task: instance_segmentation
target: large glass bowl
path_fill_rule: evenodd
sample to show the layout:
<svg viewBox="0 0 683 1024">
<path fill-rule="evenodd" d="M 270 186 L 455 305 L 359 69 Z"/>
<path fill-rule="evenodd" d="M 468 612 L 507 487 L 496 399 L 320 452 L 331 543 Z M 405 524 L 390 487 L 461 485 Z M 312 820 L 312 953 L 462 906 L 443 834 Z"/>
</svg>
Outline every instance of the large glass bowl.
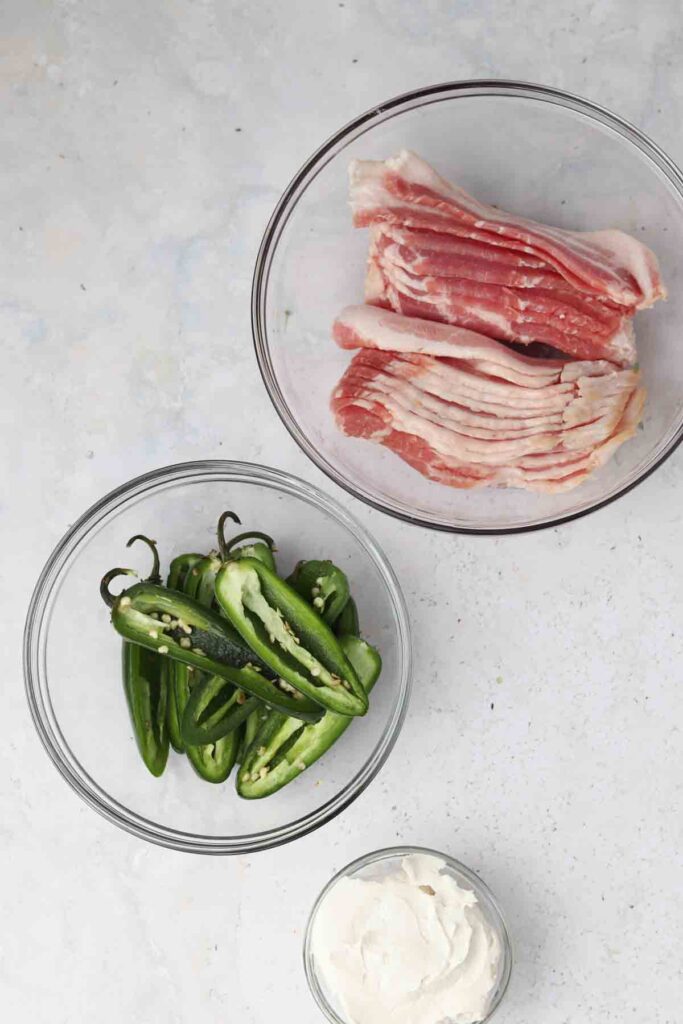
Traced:
<svg viewBox="0 0 683 1024">
<path fill-rule="evenodd" d="M 338 994 L 330 990 L 318 968 L 315 955 L 315 925 L 318 912 L 330 892 L 342 878 L 356 878 L 376 881 L 395 871 L 404 857 L 416 854 L 435 858 L 443 862 L 441 873 L 453 877 L 460 887 L 474 892 L 480 908 L 490 927 L 497 936 L 501 953 L 495 987 L 490 997 L 487 1012 L 479 1024 L 488 1024 L 499 1006 L 507 990 L 512 970 L 512 948 L 506 924 L 500 906 L 488 886 L 470 869 L 449 855 L 426 848 L 410 846 L 401 846 L 382 849 L 364 855 L 342 869 L 327 884 L 318 896 L 308 920 L 304 938 L 304 968 L 311 993 L 330 1024 L 349 1024 L 338 1002 Z"/>
<path fill-rule="evenodd" d="M 253 333 L 260 368 L 271 399 L 288 430 L 311 459 L 338 484 L 376 508 L 421 525 L 460 532 L 505 533 L 554 525 L 575 518 L 618 498 L 653 471 L 672 452 L 683 436 L 683 262 L 683 177 L 673 162 L 638 130 L 601 107 L 558 90 L 515 82 L 475 81 L 436 85 L 389 100 L 347 124 L 310 157 L 284 193 L 265 232 L 255 270 L 252 298 Z M 536 219 L 568 228 L 620 227 L 646 242 L 658 255 L 670 298 L 635 319 L 640 357 L 648 398 L 643 426 L 606 466 L 574 491 L 547 496 L 514 489 L 456 490 L 424 479 L 392 453 L 368 441 L 343 437 L 336 427 L 328 405 L 331 392 L 351 358 L 331 341 L 331 323 L 345 304 L 362 302 L 367 232 L 351 227 L 346 167 L 352 158 L 384 159 L 404 148 L 413 149 L 478 198 Z"/>
<path fill-rule="evenodd" d="M 219 854 L 243 853 L 280 845 L 317 828 L 344 809 L 373 779 L 391 751 L 405 716 L 410 686 L 410 645 L 408 617 L 399 585 L 383 553 L 361 525 L 333 500 L 303 481 L 272 469 L 239 462 L 209 461 L 176 465 L 141 476 L 109 494 L 87 511 L 58 544 L 38 580 L 28 614 L 25 636 L 25 671 L 28 700 L 38 733 L 53 762 L 72 788 L 91 806 L 115 824 L 144 839 L 179 850 Z M 260 529 L 277 539 L 279 568 L 287 573 L 300 557 L 331 557 L 347 573 L 359 607 L 362 633 L 382 651 L 383 669 L 366 716 L 356 721 L 326 756 L 281 791 L 263 800 L 242 800 L 234 791 L 234 774 L 221 786 L 200 781 L 184 756 L 171 754 L 165 773 L 158 779 L 149 775 L 136 750 L 121 683 L 121 642 L 110 625 L 108 611 L 97 593 L 101 576 L 112 566 L 129 565 L 147 575 L 150 555 L 141 544 L 126 550 L 126 540 L 138 532 L 156 538 L 164 564 L 181 551 L 207 551 L 215 545 L 215 523 L 225 508 L 237 510 L 245 529 Z"/>
</svg>

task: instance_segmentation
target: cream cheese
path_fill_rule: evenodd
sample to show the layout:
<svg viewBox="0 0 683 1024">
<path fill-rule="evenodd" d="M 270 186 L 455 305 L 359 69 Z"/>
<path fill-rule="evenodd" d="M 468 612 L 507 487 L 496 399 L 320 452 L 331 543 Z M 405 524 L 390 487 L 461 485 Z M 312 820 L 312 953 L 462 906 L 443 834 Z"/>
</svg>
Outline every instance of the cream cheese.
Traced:
<svg viewBox="0 0 683 1024">
<path fill-rule="evenodd" d="M 443 871 L 446 862 L 430 854 L 410 854 L 381 876 L 340 879 L 321 901 L 312 926 L 311 949 L 318 978 L 333 1004 L 349 1024 L 435 1024 L 447 1020 L 457 1024 L 474 1024 L 485 1019 L 499 977 L 502 953 L 499 939 L 472 890 L 461 887 L 453 877 Z"/>
</svg>

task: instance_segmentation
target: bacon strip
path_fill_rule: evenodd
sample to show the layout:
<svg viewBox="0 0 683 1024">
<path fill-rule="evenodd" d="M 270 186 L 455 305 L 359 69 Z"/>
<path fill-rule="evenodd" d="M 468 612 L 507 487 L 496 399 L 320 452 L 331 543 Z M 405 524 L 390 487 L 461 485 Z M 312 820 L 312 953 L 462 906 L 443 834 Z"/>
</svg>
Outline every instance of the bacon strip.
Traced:
<svg viewBox="0 0 683 1024">
<path fill-rule="evenodd" d="M 548 383 L 587 374 L 600 375 L 611 372 L 614 368 L 610 362 L 597 360 L 577 362 L 560 359 L 545 359 L 529 357 L 516 352 L 495 340 L 477 332 L 444 324 L 399 315 L 391 311 L 368 305 L 346 306 L 333 325 L 333 337 L 341 348 L 377 348 L 385 351 L 406 352 L 463 359 L 469 361 L 474 368 L 529 387 L 542 387 Z"/>
<path fill-rule="evenodd" d="M 371 253 L 368 273 L 377 276 L 377 294 L 373 296 L 370 282 L 365 288 L 368 301 L 404 312 L 486 333 L 497 339 L 528 344 L 541 341 L 580 359 L 604 358 L 620 365 L 631 365 L 636 358 L 631 319 L 617 307 L 610 307 L 584 294 L 558 288 L 548 289 L 532 286 L 516 289 L 501 285 L 452 277 L 416 276 Z"/>
<path fill-rule="evenodd" d="M 636 431 L 646 394 L 640 385 L 633 327 L 633 314 L 666 296 L 655 256 L 646 246 L 620 230 L 577 232 L 544 225 L 482 203 L 442 178 L 418 156 L 406 151 L 387 161 L 354 161 L 349 170 L 354 225 L 371 228 L 364 305 L 346 307 L 335 322 L 332 335 L 340 348 L 358 349 L 330 401 L 341 431 L 385 445 L 429 478 L 457 487 L 514 486 L 552 492 L 577 486 Z M 516 350 L 525 344 L 534 357 Z"/>
<path fill-rule="evenodd" d="M 574 232 L 541 224 L 484 204 L 442 178 L 424 161 L 413 153 L 402 151 L 397 157 L 384 161 L 353 161 L 350 166 L 351 202 L 356 227 L 385 223 L 458 236 L 534 256 L 559 274 L 573 287 L 627 307 L 644 308 L 665 296 L 656 258 L 646 246 L 621 231 Z"/>
<path fill-rule="evenodd" d="M 370 439 L 389 447 L 428 477 L 459 487 L 494 485 L 529 487 L 536 490 L 555 490 L 577 485 L 635 430 L 643 395 L 636 369 L 619 369 L 609 362 L 531 359 L 477 333 L 445 325 L 410 319 L 376 307 L 360 306 L 346 308 L 334 324 L 333 336 L 342 347 L 359 349 L 333 394 L 331 404 L 338 424 L 345 434 Z"/>
</svg>

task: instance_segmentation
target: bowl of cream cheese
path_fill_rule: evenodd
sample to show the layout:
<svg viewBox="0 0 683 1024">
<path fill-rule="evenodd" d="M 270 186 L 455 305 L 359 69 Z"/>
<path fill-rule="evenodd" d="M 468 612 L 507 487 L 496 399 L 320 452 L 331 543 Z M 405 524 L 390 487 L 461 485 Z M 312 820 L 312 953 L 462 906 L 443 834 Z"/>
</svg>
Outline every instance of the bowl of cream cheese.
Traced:
<svg viewBox="0 0 683 1024">
<path fill-rule="evenodd" d="M 504 919 L 494 896 L 474 872 L 446 854 L 418 847 L 394 847 L 373 852 L 351 863 L 332 878 L 317 898 L 307 925 L 304 946 L 304 965 L 312 994 L 328 1020 L 336 1024 L 479 1024 L 489 1021 L 502 999 L 509 981 L 512 962 L 511 947 Z"/>
</svg>

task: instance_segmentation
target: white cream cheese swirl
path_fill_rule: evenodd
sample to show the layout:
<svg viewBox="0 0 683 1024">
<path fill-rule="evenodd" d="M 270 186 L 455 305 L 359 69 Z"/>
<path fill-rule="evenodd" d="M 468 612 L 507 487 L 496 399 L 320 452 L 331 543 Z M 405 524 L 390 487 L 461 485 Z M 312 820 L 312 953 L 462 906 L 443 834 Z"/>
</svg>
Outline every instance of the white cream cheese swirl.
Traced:
<svg viewBox="0 0 683 1024">
<path fill-rule="evenodd" d="M 485 1019 L 499 975 L 502 952 L 499 939 L 472 891 L 461 887 L 453 877 L 443 872 L 446 865 L 440 858 L 426 854 L 410 854 L 381 878 L 341 878 L 320 903 L 311 931 L 311 950 L 319 979 L 337 1009 L 350 1024 L 438 1024 L 444 1020 L 459 1024 L 473 1024 Z"/>
</svg>

